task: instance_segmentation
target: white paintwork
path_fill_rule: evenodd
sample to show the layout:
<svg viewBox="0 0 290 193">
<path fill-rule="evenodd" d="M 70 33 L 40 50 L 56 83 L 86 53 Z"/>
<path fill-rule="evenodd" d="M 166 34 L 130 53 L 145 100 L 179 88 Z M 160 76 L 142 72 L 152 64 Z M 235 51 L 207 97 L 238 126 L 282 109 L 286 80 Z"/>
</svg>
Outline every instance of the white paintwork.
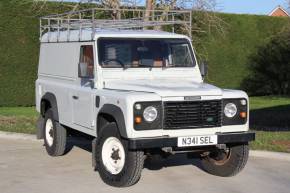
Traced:
<svg viewBox="0 0 290 193">
<path fill-rule="evenodd" d="M 98 38 L 105 37 L 150 38 L 185 38 L 191 41 L 187 36 L 164 32 L 145 30 L 136 31 L 116 30 L 97 30 L 92 42 L 91 39 L 91 30 L 83 30 L 80 43 L 78 37 L 78 32 L 71 31 L 68 42 L 63 31 L 57 43 L 57 33 L 45 34 L 41 39 L 40 57 L 39 64 L 38 78 L 36 82 L 36 108 L 40 112 L 40 101 L 43 95 L 48 92 L 53 93 L 56 97 L 58 106 L 59 122 L 62 124 L 93 136 L 96 136 L 96 120 L 99 110 L 106 104 L 112 104 L 120 107 L 124 115 L 126 128 L 125 137 L 130 138 L 171 137 L 176 137 L 202 135 L 213 135 L 219 132 L 234 132 L 247 131 L 249 126 L 248 121 L 246 125 L 225 126 L 214 128 L 167 130 L 158 130 L 136 131 L 133 126 L 133 106 L 136 102 L 155 101 L 183 101 L 185 96 L 199 96 L 203 100 L 214 100 L 226 98 L 244 98 L 248 100 L 246 92 L 235 90 L 221 89 L 203 82 L 198 65 L 187 68 L 132 68 L 128 69 L 116 68 L 102 68 L 98 63 L 97 44 Z M 78 75 L 78 68 L 80 45 L 93 45 L 95 52 L 95 68 L 93 81 L 95 86 L 91 88 L 88 82 L 82 82 Z M 99 108 L 96 108 L 95 101 L 95 96 L 100 96 L 100 103 Z M 74 100 L 72 96 L 77 96 L 79 100 Z M 47 43 L 48 40 L 54 43 Z"/>
<path fill-rule="evenodd" d="M 115 137 L 108 137 L 110 138 L 106 139 L 102 147 L 102 161 L 104 165 L 108 172 L 115 175 L 120 173 L 122 170 L 125 164 L 125 151 L 123 146 L 119 139 L 118 139 Z M 112 154 L 115 152 L 113 151 L 117 151 L 118 157 L 117 159 L 113 159 Z"/>
<path fill-rule="evenodd" d="M 85 41 L 89 41 L 96 40 L 101 37 L 117 37 L 150 38 L 189 38 L 186 36 L 182 35 L 168 32 L 151 30 L 112 30 L 96 29 L 95 34 L 95 35 L 92 39 L 92 30 L 90 29 L 83 29 L 80 36 L 79 31 L 80 30 L 71 30 L 70 32 L 66 31 L 60 32 L 58 36 L 58 32 L 53 32 L 47 33 L 42 36 L 41 41 L 42 43 L 49 42 L 72 42 Z"/>
<path fill-rule="evenodd" d="M 218 88 L 211 85 L 186 79 L 175 79 L 160 79 L 126 80 L 105 81 L 105 88 L 112 89 L 118 89 L 136 91 L 144 92 L 155 93 L 162 97 L 166 97 L 187 96 L 217 96 L 222 95 L 222 90 Z"/>
<path fill-rule="evenodd" d="M 75 80 L 75 77 L 77 77 L 77 71 L 74 70 L 71 66 L 79 60 L 79 43 L 42 43 L 41 46 L 39 63 L 42 65 L 39 65 L 39 70 L 38 68 L 39 75 L 45 75 L 53 77 L 53 78 L 60 77 L 68 79 Z"/>
<path fill-rule="evenodd" d="M 95 98 L 93 94 L 92 95 L 92 90 L 90 86 L 89 85 L 85 85 L 78 88 L 74 89 L 73 94 L 74 96 L 78 97 L 78 100 L 74 100 L 73 98 L 73 121 L 74 123 L 82 126 L 87 128 L 91 128 L 93 125 L 92 119 L 93 120 L 94 120 L 93 113 L 95 108 L 94 103 Z"/>
<path fill-rule="evenodd" d="M 45 126 L 45 132 L 46 140 L 49 146 L 52 146 L 54 140 L 50 133 L 53 132 L 53 124 L 51 119 L 47 119 Z"/>
</svg>

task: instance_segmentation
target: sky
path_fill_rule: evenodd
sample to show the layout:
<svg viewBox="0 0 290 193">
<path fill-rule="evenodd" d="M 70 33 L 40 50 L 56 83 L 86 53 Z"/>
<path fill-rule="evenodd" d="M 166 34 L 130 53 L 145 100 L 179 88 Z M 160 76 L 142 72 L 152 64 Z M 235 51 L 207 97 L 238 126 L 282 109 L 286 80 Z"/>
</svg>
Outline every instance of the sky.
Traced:
<svg viewBox="0 0 290 193">
<path fill-rule="evenodd" d="M 218 11 L 222 12 L 233 13 L 252 14 L 265 15 L 269 14 L 273 9 L 279 5 L 280 5 L 286 9 L 288 8 L 287 1 L 288 0 L 217 0 L 217 7 Z"/>
</svg>

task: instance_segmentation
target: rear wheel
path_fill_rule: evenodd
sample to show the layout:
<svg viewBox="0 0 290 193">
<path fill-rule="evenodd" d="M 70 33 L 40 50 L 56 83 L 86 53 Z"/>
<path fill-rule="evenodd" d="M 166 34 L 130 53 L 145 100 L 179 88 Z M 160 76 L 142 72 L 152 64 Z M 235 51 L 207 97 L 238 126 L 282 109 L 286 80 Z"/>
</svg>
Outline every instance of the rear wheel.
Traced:
<svg viewBox="0 0 290 193">
<path fill-rule="evenodd" d="M 47 153 L 52 156 L 60 156 L 64 154 L 66 149 L 66 145 L 67 133 L 66 129 L 53 119 L 53 111 L 50 109 L 48 109 L 45 114 L 44 125 L 44 141 Z"/>
<path fill-rule="evenodd" d="M 144 155 L 143 151 L 129 151 L 126 141 L 122 139 L 118 131 L 117 127 L 115 123 L 111 123 L 102 128 L 99 134 L 97 144 L 96 151 L 97 169 L 103 181 L 107 184 L 112 186 L 121 187 L 125 187 L 133 185 L 139 181 L 143 167 L 144 161 Z"/>
<path fill-rule="evenodd" d="M 202 163 L 204 170 L 211 174 L 218 176 L 227 177 L 233 176 L 239 173 L 245 166 L 247 162 L 249 153 L 249 149 L 248 144 L 240 144 L 236 145 L 232 145 L 226 148 L 225 150 L 217 149 L 214 151 L 210 152 L 210 154 L 202 158 Z"/>
</svg>

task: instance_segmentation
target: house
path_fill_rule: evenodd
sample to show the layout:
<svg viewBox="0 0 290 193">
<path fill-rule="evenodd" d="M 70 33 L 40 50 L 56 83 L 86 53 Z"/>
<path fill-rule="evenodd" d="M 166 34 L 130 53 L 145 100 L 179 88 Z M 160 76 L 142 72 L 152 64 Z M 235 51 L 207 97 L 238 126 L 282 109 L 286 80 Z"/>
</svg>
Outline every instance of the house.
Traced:
<svg viewBox="0 0 290 193">
<path fill-rule="evenodd" d="M 269 15 L 269 16 L 278 17 L 290 17 L 290 15 L 283 7 L 279 5 L 279 6 L 276 7 Z"/>
</svg>

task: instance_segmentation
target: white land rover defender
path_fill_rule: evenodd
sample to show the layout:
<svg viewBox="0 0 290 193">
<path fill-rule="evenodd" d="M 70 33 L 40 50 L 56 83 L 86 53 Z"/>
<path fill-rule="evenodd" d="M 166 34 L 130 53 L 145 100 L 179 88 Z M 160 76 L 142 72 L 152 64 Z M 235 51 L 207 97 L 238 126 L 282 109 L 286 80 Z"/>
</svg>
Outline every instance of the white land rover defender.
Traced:
<svg viewBox="0 0 290 193">
<path fill-rule="evenodd" d="M 157 154 L 164 155 L 176 153 L 199 154 L 204 170 L 211 174 L 225 177 L 235 175 L 243 169 L 247 161 L 249 149 L 248 142 L 255 139 L 255 134 L 249 131 L 249 99 L 244 91 L 221 89 L 203 82 L 205 68 L 202 64 L 200 69 L 189 36 L 147 29 L 151 26 L 176 25 L 191 27 L 191 11 L 171 11 L 162 19 L 155 18 L 107 20 L 95 19 L 99 8 L 58 15 L 43 17 L 40 24 L 41 43 L 38 76 L 36 83 L 36 107 L 41 116 L 38 121 L 38 139 L 44 139 L 46 149 L 48 154 L 52 156 L 60 156 L 66 152 L 67 137 L 72 131 L 76 130 L 94 137 L 92 148 L 93 163 L 104 182 L 110 185 L 120 187 L 134 185 L 140 178 L 145 157 L 153 156 Z M 189 15 L 189 20 L 183 19 L 179 15 Z M 139 10 L 143 15 L 145 10 Z"/>
</svg>

